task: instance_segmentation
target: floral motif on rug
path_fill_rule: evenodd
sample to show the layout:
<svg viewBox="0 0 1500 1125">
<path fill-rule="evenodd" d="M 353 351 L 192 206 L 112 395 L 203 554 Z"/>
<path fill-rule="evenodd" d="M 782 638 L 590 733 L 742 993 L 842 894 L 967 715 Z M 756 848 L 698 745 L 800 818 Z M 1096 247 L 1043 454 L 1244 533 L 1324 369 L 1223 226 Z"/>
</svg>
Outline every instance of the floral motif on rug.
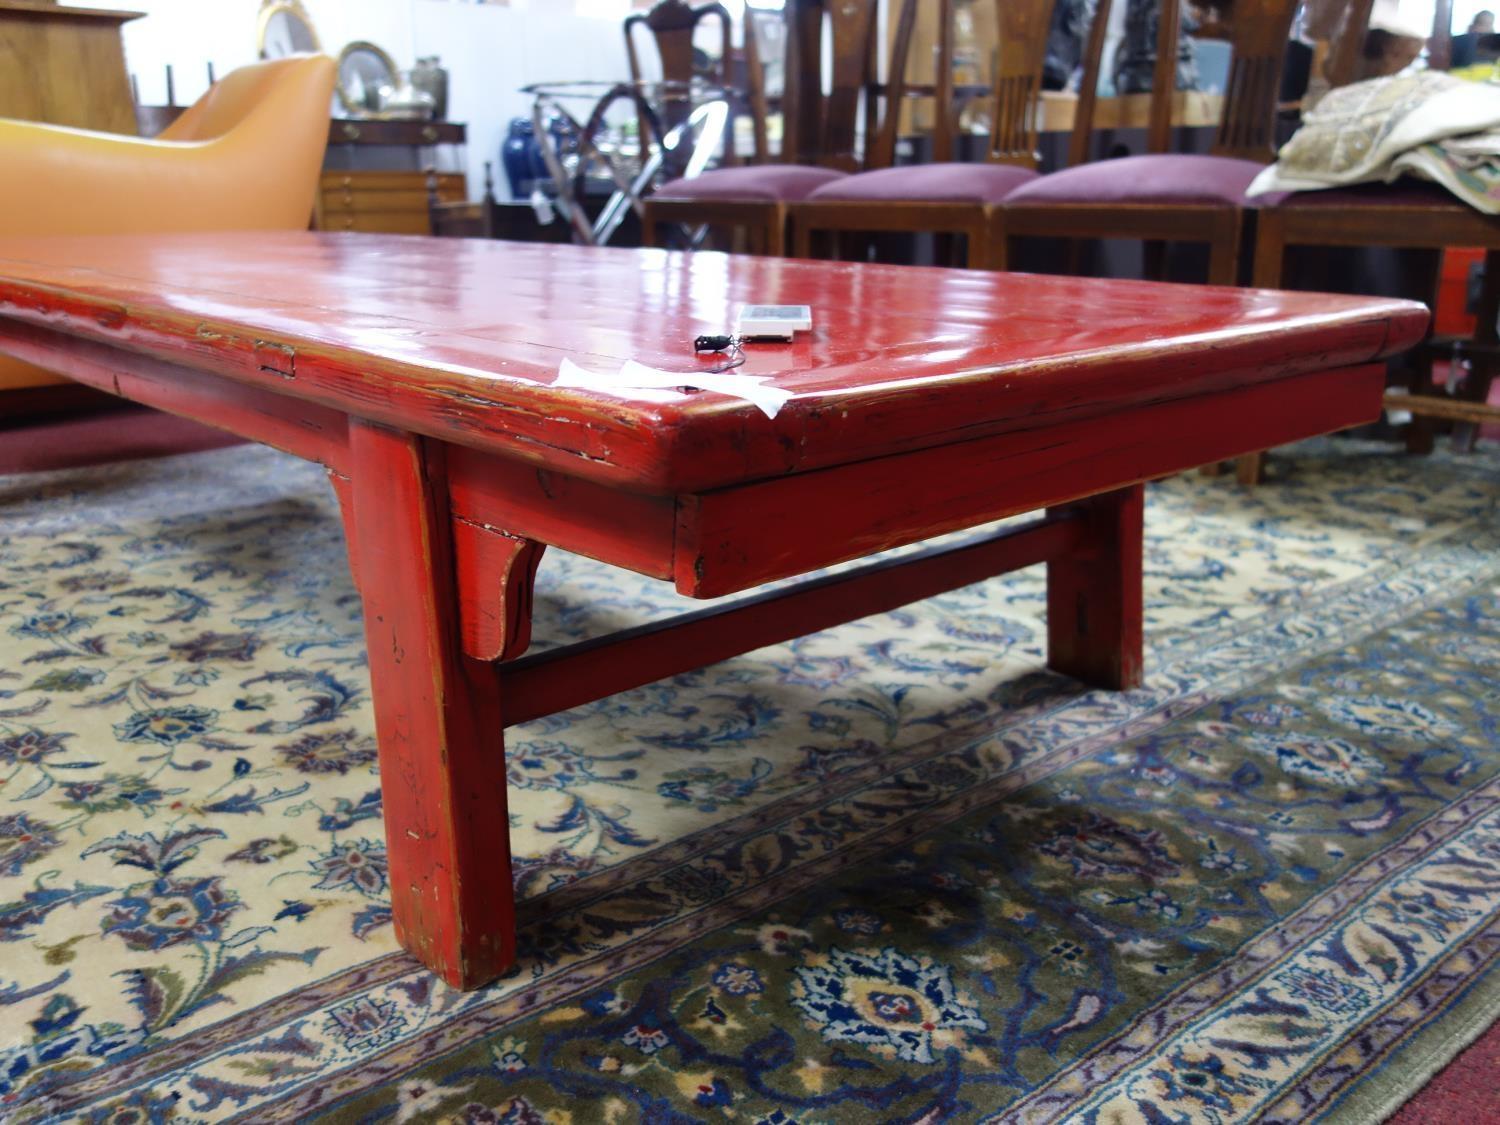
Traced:
<svg viewBox="0 0 1500 1125">
<path fill-rule="evenodd" d="M 1041 572 L 1008 576 L 511 730 L 506 756 L 522 916 L 518 967 L 480 993 L 449 991 L 397 950 L 391 933 L 375 751 L 356 595 L 349 582 L 335 507 L 315 469 L 261 449 L 240 449 L 0 483 L 0 1115 L 15 1121 L 446 1120 L 477 1122 L 1003 1120 L 1307 1120 L 1380 1088 L 1407 1093 L 1387 1060 L 1433 1031 L 1471 1025 L 1500 941 L 1499 550 L 1493 458 L 1404 460 L 1350 442 L 1304 446 L 1283 482 L 1252 492 L 1188 476 L 1152 487 L 1148 517 L 1148 683 L 1130 694 L 1089 693 L 1043 669 Z M 537 596 L 537 643 L 561 643 L 673 611 L 670 589 L 575 557 L 548 555 Z"/>
</svg>

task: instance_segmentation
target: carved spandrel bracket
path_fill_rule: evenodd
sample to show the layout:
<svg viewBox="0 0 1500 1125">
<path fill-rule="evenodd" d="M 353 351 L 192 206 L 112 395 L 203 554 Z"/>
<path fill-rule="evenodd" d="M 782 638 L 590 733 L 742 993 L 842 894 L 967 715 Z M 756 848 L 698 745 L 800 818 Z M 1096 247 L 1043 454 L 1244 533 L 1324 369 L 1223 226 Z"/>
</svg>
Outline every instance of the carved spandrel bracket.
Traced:
<svg viewBox="0 0 1500 1125">
<path fill-rule="evenodd" d="M 456 517 L 452 522 L 462 645 L 464 653 L 474 659 L 493 662 L 514 659 L 527 651 L 531 634 L 534 578 L 546 545 L 536 541 L 512 536 L 493 528 Z"/>
</svg>

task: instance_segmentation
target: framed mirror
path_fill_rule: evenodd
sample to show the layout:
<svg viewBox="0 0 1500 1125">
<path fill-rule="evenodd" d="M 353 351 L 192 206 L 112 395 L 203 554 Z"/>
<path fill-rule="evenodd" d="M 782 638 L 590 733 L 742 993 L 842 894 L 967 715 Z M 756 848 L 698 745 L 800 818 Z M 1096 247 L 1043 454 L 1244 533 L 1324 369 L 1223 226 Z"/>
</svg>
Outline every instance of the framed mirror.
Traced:
<svg viewBox="0 0 1500 1125">
<path fill-rule="evenodd" d="M 258 17 L 257 42 L 259 56 L 264 59 L 274 59 L 295 53 L 320 52 L 321 47 L 310 18 L 299 0 L 265 0 Z"/>
<path fill-rule="evenodd" d="M 374 115 L 381 111 L 380 90 L 384 87 L 395 87 L 398 83 L 398 75 L 393 59 L 377 45 L 364 41 L 354 41 L 345 46 L 339 55 L 337 97 L 345 112 L 358 116 Z"/>
</svg>

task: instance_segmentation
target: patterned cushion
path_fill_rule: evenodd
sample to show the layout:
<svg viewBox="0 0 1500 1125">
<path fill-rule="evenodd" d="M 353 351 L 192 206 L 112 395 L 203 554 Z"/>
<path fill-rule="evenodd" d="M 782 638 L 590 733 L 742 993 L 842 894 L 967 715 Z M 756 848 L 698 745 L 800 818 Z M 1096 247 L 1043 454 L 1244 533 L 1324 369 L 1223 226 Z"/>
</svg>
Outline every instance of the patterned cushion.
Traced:
<svg viewBox="0 0 1500 1125">
<path fill-rule="evenodd" d="M 1500 214 L 1500 88 L 1491 83 L 1460 80 L 1442 72 L 1427 71 L 1373 79 L 1332 90 L 1304 115 L 1303 123 L 1252 187 L 1256 201 L 1265 203 L 1265 194 L 1394 181 L 1406 174 L 1439 183 L 1461 201 L 1486 214 Z"/>
<path fill-rule="evenodd" d="M 1155 154 L 1103 160 L 1044 176 L 1016 190 L 1006 201 L 1008 207 L 1029 204 L 1162 202 L 1246 204 L 1245 191 L 1264 166 L 1259 163 L 1231 158 L 1191 154 Z"/>
<path fill-rule="evenodd" d="M 759 165 L 713 170 L 691 179 L 678 179 L 665 184 L 654 193 L 654 198 L 669 200 L 698 200 L 760 202 L 792 202 L 802 200 L 817 188 L 832 181 L 845 178 L 847 174 L 829 169 L 797 165 Z"/>
<path fill-rule="evenodd" d="M 981 204 L 1001 202 L 1017 188 L 1039 177 L 1035 171 L 1010 165 L 967 163 L 939 163 L 884 169 L 848 176 L 820 187 L 809 196 L 807 200 L 948 202 Z"/>
</svg>

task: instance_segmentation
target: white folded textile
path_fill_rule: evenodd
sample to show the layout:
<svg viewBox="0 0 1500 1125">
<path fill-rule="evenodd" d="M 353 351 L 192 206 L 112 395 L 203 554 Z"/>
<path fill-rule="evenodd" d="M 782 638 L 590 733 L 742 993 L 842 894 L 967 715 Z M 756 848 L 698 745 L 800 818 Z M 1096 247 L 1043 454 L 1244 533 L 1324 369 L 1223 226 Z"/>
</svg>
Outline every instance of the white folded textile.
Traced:
<svg viewBox="0 0 1500 1125">
<path fill-rule="evenodd" d="M 616 372 L 595 372 L 584 368 L 564 357 L 552 385 L 592 390 L 649 401 L 664 402 L 680 401 L 686 396 L 676 388 L 687 387 L 719 393 L 751 402 L 769 418 L 775 418 L 781 407 L 792 396 L 791 392 L 766 384 L 771 376 L 753 376 L 745 374 L 677 371 L 667 372 L 648 367 L 633 360 L 626 360 Z"/>
<path fill-rule="evenodd" d="M 1427 71 L 1379 78 L 1331 90 L 1304 118 L 1302 126 L 1279 152 L 1277 161 L 1255 178 L 1247 194 L 1314 190 L 1376 182 L 1392 182 L 1405 173 L 1440 184 L 1462 201 L 1485 213 L 1500 213 L 1500 86 L 1454 78 L 1441 72 Z"/>
</svg>

